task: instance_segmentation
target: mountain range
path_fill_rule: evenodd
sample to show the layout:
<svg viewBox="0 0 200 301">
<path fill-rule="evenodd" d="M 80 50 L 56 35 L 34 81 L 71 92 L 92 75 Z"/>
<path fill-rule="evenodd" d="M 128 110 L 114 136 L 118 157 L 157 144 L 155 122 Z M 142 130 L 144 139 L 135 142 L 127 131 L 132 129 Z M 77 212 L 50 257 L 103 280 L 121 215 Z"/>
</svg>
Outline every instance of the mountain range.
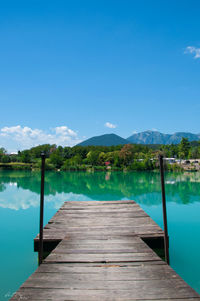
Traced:
<svg viewBox="0 0 200 301">
<path fill-rule="evenodd" d="M 125 139 L 115 134 L 106 134 L 90 138 L 84 141 L 77 145 L 84 146 L 91 146 L 89 145 L 98 146 L 105 146 L 122 145 L 130 143 L 137 144 L 176 144 L 180 143 L 180 142 L 183 137 L 188 139 L 190 141 L 196 141 L 200 140 L 200 134 L 196 134 L 185 132 L 177 132 L 173 134 L 166 134 L 155 131 L 147 130 L 149 131 L 139 132 L 141 133 L 136 133 Z"/>
<path fill-rule="evenodd" d="M 181 142 L 182 137 L 186 138 L 190 141 L 196 141 L 200 140 L 200 134 L 196 134 L 185 132 L 177 132 L 173 134 L 164 134 L 157 131 L 149 131 L 151 130 L 143 132 L 134 134 L 126 139 L 132 143 L 141 144 L 177 144 Z"/>
</svg>

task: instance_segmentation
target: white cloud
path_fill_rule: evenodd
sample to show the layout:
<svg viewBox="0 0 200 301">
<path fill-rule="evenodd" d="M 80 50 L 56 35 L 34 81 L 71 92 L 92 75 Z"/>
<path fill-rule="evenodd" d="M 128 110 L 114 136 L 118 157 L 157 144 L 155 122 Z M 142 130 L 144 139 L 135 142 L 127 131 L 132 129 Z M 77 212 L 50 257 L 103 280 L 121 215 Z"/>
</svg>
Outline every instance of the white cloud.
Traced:
<svg viewBox="0 0 200 301">
<path fill-rule="evenodd" d="M 107 122 L 103 125 L 106 127 L 111 128 L 113 129 L 117 127 L 117 125 L 115 125 L 109 122 Z"/>
<path fill-rule="evenodd" d="M 0 195 L 0 208 L 6 208 L 14 210 L 19 210 L 23 209 L 24 210 L 28 209 L 32 207 L 34 208 L 38 208 L 40 204 L 40 199 L 38 194 L 27 189 L 23 189 L 20 187 L 17 188 L 17 183 L 12 183 L 8 184 L 5 184 L 5 189 Z M 45 197 L 45 203 L 48 209 L 49 208 L 59 209 L 61 206 L 65 201 L 76 201 L 81 199 L 84 201 L 90 201 L 92 200 L 88 197 L 83 195 L 72 193 L 56 192 L 55 194 L 51 194 Z M 9 194 L 11 196 L 8 200 L 6 196 Z"/>
<path fill-rule="evenodd" d="M 187 48 L 186 46 L 185 53 L 188 53 L 193 54 L 195 59 L 196 59 L 200 58 L 200 48 L 199 48 L 192 46 L 188 46 Z"/>
<path fill-rule="evenodd" d="M 39 129 L 33 129 L 27 126 L 23 127 L 19 125 L 15 126 L 9 127 L 4 127 L 0 129 L 0 146 L 6 148 L 9 152 L 19 150 L 21 150 L 42 144 L 47 144 L 45 143 L 54 144 L 65 146 L 72 146 L 80 142 L 81 142 L 76 132 L 66 126 L 61 126 L 49 129 L 50 130 L 46 131 Z"/>
<path fill-rule="evenodd" d="M 64 135 L 68 135 L 73 137 L 77 137 L 77 133 L 70 129 L 66 126 L 59 126 L 61 127 L 56 127 L 55 130 L 56 134 Z"/>
</svg>

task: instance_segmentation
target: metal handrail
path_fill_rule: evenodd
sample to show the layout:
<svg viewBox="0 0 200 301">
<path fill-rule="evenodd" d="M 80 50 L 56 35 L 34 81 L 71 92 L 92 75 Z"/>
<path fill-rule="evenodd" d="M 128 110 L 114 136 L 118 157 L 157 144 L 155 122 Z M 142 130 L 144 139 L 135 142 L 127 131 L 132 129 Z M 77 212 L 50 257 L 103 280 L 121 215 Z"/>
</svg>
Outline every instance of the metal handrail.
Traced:
<svg viewBox="0 0 200 301">
<path fill-rule="evenodd" d="M 163 155 L 159 155 L 160 171 L 161 182 L 162 198 L 162 204 L 163 214 L 164 232 L 164 245 L 165 255 L 165 259 L 168 265 L 169 265 L 169 238 L 168 234 L 167 219 L 166 201 L 165 195 L 165 191 L 164 174 L 163 159 Z"/>
<path fill-rule="evenodd" d="M 40 203 L 40 226 L 39 243 L 39 266 L 42 262 L 43 258 L 43 227 L 44 209 L 44 187 L 45 169 L 45 154 L 43 153 L 41 153 L 41 186 Z"/>
</svg>

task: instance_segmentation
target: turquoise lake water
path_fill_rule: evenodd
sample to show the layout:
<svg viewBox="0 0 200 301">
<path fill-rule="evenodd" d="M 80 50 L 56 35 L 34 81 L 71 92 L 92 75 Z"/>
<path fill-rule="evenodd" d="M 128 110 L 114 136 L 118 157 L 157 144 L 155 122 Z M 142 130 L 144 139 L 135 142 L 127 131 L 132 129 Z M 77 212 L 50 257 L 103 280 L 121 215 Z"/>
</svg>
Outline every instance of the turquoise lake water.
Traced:
<svg viewBox="0 0 200 301">
<path fill-rule="evenodd" d="M 0 301 L 7 301 L 12 295 L 27 278 L 37 267 L 37 253 L 33 253 L 33 240 L 38 232 L 39 226 L 40 175 L 38 172 L 20 171 L 0 171 L 0 225 L 1 241 L 0 256 L 1 260 L 0 287 Z M 152 172 L 108 173 L 98 172 L 94 173 L 74 172 L 47 172 L 45 180 L 45 224 L 51 218 L 64 201 L 71 200 L 75 201 L 102 200 L 123 200 L 130 199 L 134 200 L 163 228 L 160 183 L 160 178 L 158 173 Z M 200 177 L 200 173 L 167 173 L 165 177 L 168 221 L 170 244 L 170 264 L 184 280 L 200 293 Z"/>
</svg>

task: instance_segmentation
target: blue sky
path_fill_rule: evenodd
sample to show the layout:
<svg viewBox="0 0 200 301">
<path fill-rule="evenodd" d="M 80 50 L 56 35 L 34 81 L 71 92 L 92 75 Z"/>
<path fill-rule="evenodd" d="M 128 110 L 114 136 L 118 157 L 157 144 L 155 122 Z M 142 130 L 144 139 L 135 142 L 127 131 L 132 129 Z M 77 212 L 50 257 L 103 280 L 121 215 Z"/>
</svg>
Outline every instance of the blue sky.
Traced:
<svg viewBox="0 0 200 301">
<path fill-rule="evenodd" d="M 165 133 L 184 131 L 199 133 L 200 95 L 200 20 L 199 16 L 200 1 L 168 0 L 139 0 L 113 0 L 47 1 L 43 0 L 15 1 L 0 1 L 0 105 L 1 110 L 0 127 L 0 144 L 11 151 L 50 141 L 65 145 L 74 145 L 79 141 L 92 136 L 113 132 L 127 138 L 135 131 L 139 132 L 149 129 L 156 129 Z"/>
</svg>

